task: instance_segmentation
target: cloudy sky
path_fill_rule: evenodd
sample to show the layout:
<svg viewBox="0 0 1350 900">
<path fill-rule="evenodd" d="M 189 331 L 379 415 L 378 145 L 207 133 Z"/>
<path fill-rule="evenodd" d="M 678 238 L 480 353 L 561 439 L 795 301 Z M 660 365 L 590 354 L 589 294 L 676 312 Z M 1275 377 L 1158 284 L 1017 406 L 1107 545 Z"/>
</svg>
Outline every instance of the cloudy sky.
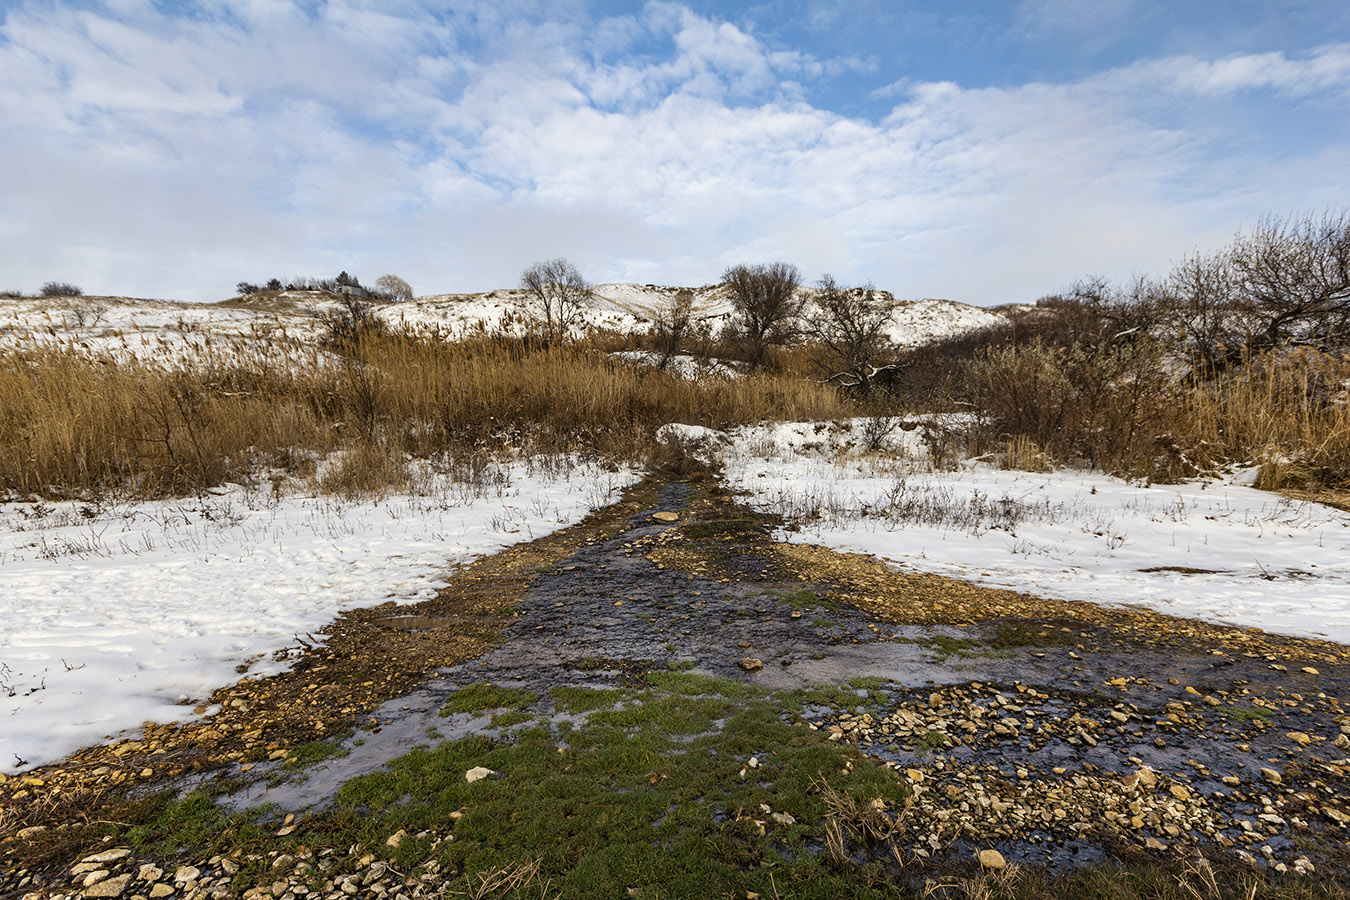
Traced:
<svg viewBox="0 0 1350 900">
<path fill-rule="evenodd" d="M 397 272 L 421 294 L 512 286 L 524 266 L 543 257 L 568 256 L 590 280 L 708 284 L 733 262 L 791 260 L 812 280 L 826 271 L 847 282 L 871 281 L 904 297 L 946 297 L 981 304 L 1033 300 L 1087 274 L 1159 273 L 1188 251 L 1216 247 L 1259 217 L 1350 204 L 1350 5 L 1340 0 L 1229 0 L 1213 3 L 1142 0 L 769 0 L 763 3 L 482 0 L 206 0 L 0 1 L 0 289 L 35 290 L 44 280 L 71 280 L 91 292 L 212 301 L 231 296 L 236 281 L 351 271 L 366 281 Z"/>
</svg>

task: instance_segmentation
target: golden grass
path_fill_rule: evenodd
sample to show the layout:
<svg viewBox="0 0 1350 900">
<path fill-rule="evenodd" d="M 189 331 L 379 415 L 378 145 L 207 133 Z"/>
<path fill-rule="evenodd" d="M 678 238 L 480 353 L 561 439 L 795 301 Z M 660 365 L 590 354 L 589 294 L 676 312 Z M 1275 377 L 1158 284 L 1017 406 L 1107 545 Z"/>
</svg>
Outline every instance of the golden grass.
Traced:
<svg viewBox="0 0 1350 900">
<path fill-rule="evenodd" d="M 298 342 L 260 350 L 254 344 L 222 343 L 187 352 L 172 367 L 90 353 L 73 346 L 31 346 L 0 351 L 0 493 L 53 497 L 84 496 L 109 490 L 135 496 L 179 495 L 226 482 L 249 480 L 267 469 L 297 472 L 320 456 L 343 451 L 324 473 L 319 488 L 340 493 L 362 493 L 397 485 L 406 473 L 406 459 L 504 452 L 581 452 L 640 464 L 653 450 L 653 430 L 670 420 L 719 427 L 769 418 L 824 419 L 846 414 L 846 404 L 834 390 L 783 374 L 691 382 L 644 367 L 625 364 L 587 346 L 542 347 L 485 337 L 457 343 L 396 334 L 371 336 L 335 355 Z"/>
</svg>

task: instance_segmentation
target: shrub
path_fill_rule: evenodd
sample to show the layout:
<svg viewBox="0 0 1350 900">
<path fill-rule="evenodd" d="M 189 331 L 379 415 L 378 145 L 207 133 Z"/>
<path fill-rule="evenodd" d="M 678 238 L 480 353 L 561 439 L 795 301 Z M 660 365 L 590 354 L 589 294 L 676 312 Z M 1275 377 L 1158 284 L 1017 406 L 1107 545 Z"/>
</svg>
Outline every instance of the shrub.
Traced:
<svg viewBox="0 0 1350 900">
<path fill-rule="evenodd" d="M 44 297 L 52 297 L 69 296 L 71 297 L 80 296 L 84 293 L 81 288 L 73 284 L 62 282 L 45 282 L 40 289 L 40 295 Z"/>
</svg>

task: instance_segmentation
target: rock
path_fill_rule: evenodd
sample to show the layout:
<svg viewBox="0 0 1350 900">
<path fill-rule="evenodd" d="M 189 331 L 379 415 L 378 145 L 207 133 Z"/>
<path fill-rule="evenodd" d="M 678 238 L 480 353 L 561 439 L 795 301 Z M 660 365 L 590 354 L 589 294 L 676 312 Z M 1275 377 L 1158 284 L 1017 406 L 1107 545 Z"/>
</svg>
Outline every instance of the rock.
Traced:
<svg viewBox="0 0 1350 900">
<path fill-rule="evenodd" d="M 81 863 L 96 863 L 100 864 L 114 862 L 125 858 L 130 855 L 131 850 L 123 848 L 119 848 L 101 852 L 81 859 Z M 21 831 L 20 836 L 24 836 Z"/>
<path fill-rule="evenodd" d="M 393 848 L 399 848 L 408 835 L 406 829 L 401 829 L 386 839 L 386 846 Z"/>
<path fill-rule="evenodd" d="M 119 876 L 106 879 L 86 888 L 83 895 L 88 898 L 108 898 L 119 897 L 125 890 L 132 879 L 130 872 Z"/>
<path fill-rule="evenodd" d="M 26 840 L 40 835 L 46 833 L 48 826 L 38 825 L 25 828 L 16 832 L 16 837 L 21 840 Z"/>
<path fill-rule="evenodd" d="M 783 825 L 792 825 L 796 824 L 796 820 L 790 813 L 782 812 L 775 812 L 771 814 L 771 818 L 777 823 Z"/>
<path fill-rule="evenodd" d="M 466 772 L 465 776 L 466 782 L 473 783 L 495 774 L 496 772 L 485 767 L 477 766 Z"/>
<path fill-rule="evenodd" d="M 1301 672 L 1311 675 L 1318 675 L 1320 674 L 1319 670 L 1311 666 L 1306 666 L 1301 668 Z"/>
<path fill-rule="evenodd" d="M 746 657 L 739 660 L 739 664 L 740 668 L 747 672 L 751 672 L 759 670 L 763 668 L 763 663 L 760 659 L 752 657 Z"/>
<path fill-rule="evenodd" d="M 659 511 L 651 514 L 652 519 L 663 522 L 673 522 L 678 521 L 679 517 L 678 513 L 667 511 Z"/>
<path fill-rule="evenodd" d="M 1153 850 L 1166 850 L 1168 846 L 1167 843 L 1151 836 L 1147 836 L 1144 841 L 1146 849 Z"/>
<path fill-rule="evenodd" d="M 175 883 L 183 883 L 196 881 L 200 876 L 201 872 L 198 868 L 191 866 L 183 865 L 175 872 L 174 879 Z"/>
<path fill-rule="evenodd" d="M 149 898 L 156 900 L 172 895 L 175 891 L 173 887 L 164 883 L 157 883 L 150 889 Z"/>
<path fill-rule="evenodd" d="M 1282 785 L 1282 776 L 1280 772 L 1271 768 L 1262 767 L 1260 771 L 1262 776 L 1268 781 L 1275 785 Z"/>
<path fill-rule="evenodd" d="M 978 852 L 978 862 L 983 869 L 996 870 L 1003 869 L 1006 865 L 1006 861 L 1002 854 L 998 851 L 993 849 L 985 849 Z"/>
<path fill-rule="evenodd" d="M 1311 744 L 1312 740 L 1311 736 L 1303 732 L 1290 732 L 1285 734 L 1288 739 L 1302 746 L 1307 746 Z"/>
<path fill-rule="evenodd" d="M 1176 799 L 1184 802 L 1190 800 L 1190 792 L 1185 786 L 1178 784 L 1174 784 L 1169 787 L 1169 793 Z"/>
</svg>

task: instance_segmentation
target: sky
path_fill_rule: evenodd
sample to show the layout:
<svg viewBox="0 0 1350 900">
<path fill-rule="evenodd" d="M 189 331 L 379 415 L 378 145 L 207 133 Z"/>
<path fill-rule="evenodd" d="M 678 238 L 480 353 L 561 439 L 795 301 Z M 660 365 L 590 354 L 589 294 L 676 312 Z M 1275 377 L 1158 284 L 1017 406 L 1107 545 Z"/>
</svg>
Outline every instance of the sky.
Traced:
<svg viewBox="0 0 1350 900">
<path fill-rule="evenodd" d="M 715 283 L 730 264 L 794 262 L 809 282 L 828 272 L 844 283 L 870 282 L 903 298 L 940 297 L 983 305 L 1032 301 L 1091 274 L 1116 279 L 1162 274 L 1187 253 L 1216 249 L 1263 216 L 1344 209 L 1350 199 L 1350 5 L 1340 0 L 1001 0 L 770 0 L 762 3 L 485 0 L 204 0 L 200 2 L 0 0 L 0 289 L 35 291 L 44 281 L 71 281 L 90 293 L 215 302 L 233 295 L 236 282 L 351 272 L 367 283 L 388 272 L 407 279 L 419 295 L 513 287 L 529 263 L 562 255 L 594 282 Z"/>
</svg>

